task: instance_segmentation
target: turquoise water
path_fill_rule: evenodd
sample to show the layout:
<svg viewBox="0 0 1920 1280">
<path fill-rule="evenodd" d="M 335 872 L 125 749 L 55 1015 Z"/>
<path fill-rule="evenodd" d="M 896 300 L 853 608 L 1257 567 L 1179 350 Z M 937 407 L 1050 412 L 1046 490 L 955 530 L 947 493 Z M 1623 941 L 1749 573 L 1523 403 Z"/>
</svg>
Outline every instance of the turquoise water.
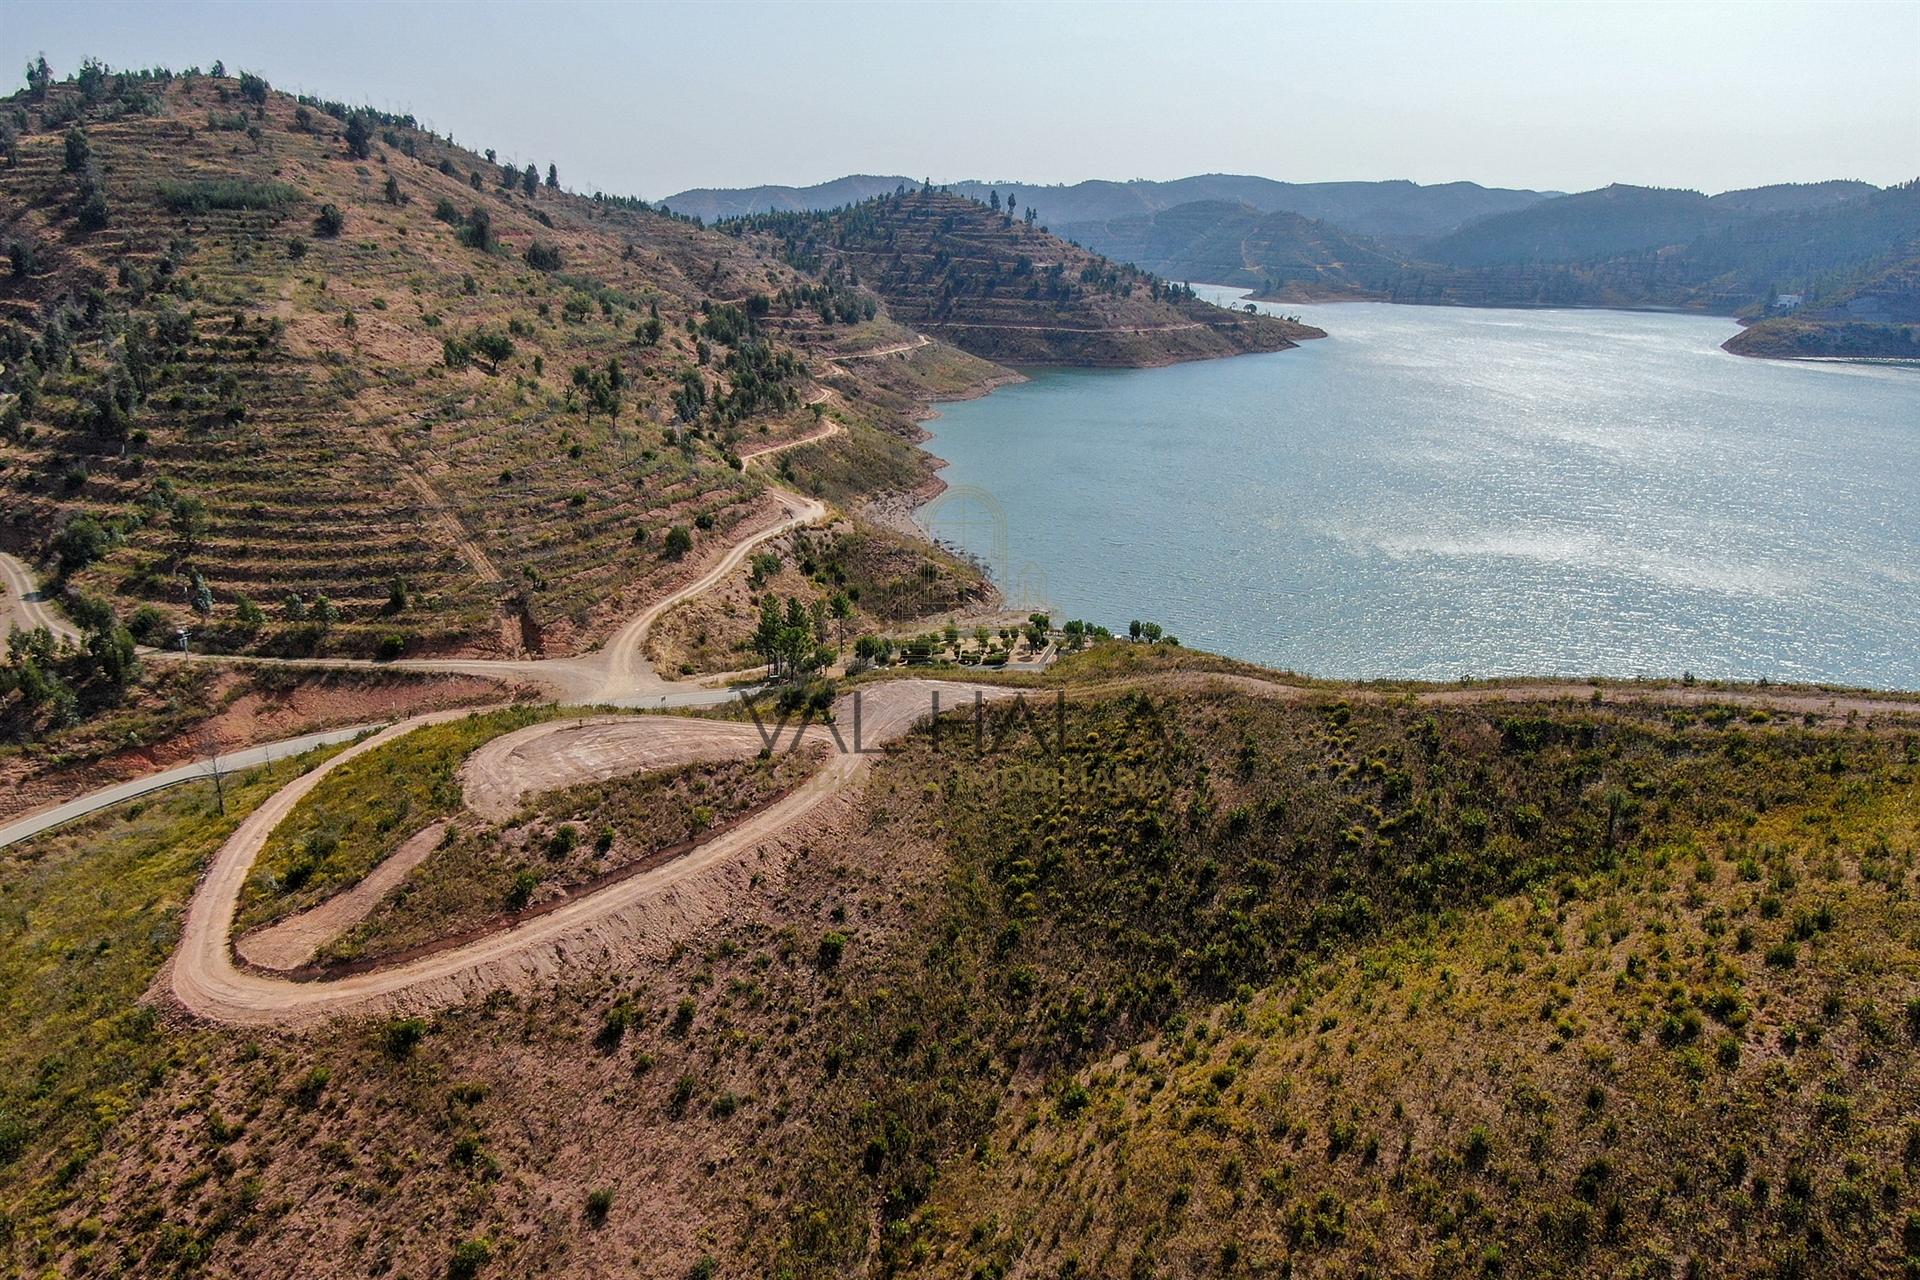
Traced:
<svg viewBox="0 0 1920 1280">
<path fill-rule="evenodd" d="M 1737 326 L 1717 318 L 1596 311 L 1502 311 L 1345 304 L 1286 308 L 1333 335 L 1289 352 L 1134 371 L 1044 371 L 982 399 L 944 406 L 928 448 L 948 461 L 949 492 L 920 513 L 931 531 L 984 559 L 1012 602 L 1121 627 L 1134 617 L 1159 621 L 1186 643 L 1268 664 L 1334 677 L 1542 674 L 1671 675 L 1840 681 L 1886 687 L 1920 688 L 1920 370 L 1757 361 L 1718 350 Z"/>
</svg>

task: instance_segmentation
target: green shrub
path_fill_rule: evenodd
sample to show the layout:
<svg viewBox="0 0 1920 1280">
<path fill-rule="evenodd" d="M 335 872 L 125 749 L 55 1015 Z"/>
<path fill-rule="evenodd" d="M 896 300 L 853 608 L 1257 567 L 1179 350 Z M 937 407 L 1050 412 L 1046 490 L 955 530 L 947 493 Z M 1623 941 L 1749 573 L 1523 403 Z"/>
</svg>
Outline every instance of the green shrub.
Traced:
<svg viewBox="0 0 1920 1280">
<path fill-rule="evenodd" d="M 383 1031 L 383 1043 L 386 1051 L 392 1058 L 403 1059 L 411 1055 L 427 1032 L 427 1023 L 417 1016 L 391 1021 Z"/>
<path fill-rule="evenodd" d="M 330 1070 L 323 1066 L 315 1066 L 304 1075 L 296 1084 L 293 1091 L 295 1098 L 302 1107 L 309 1108 L 315 1105 L 330 1080 Z"/>
<path fill-rule="evenodd" d="M 821 968 L 832 969 L 838 966 L 841 961 L 849 940 L 845 934 L 838 931 L 829 931 L 822 936 L 817 949 L 817 958 Z"/>
<path fill-rule="evenodd" d="M 1463 1161 L 1469 1169 L 1477 1171 L 1485 1168 L 1490 1158 L 1492 1147 L 1490 1130 L 1484 1125 L 1475 1125 L 1469 1132 L 1463 1150 Z"/>
<path fill-rule="evenodd" d="M 608 1009 L 603 1018 L 603 1023 L 596 1037 L 596 1043 L 604 1049 L 611 1049 L 617 1046 L 630 1025 L 631 1014 L 627 1004 L 617 1003 Z"/>
<path fill-rule="evenodd" d="M 448 1263 L 447 1274 L 450 1280 L 473 1280 L 493 1257 L 491 1241 L 485 1237 L 477 1237 L 462 1242 L 456 1246 Z"/>
<path fill-rule="evenodd" d="M 302 194 L 289 184 L 275 181 L 259 181 L 237 178 L 174 180 L 164 181 L 158 185 L 158 196 L 162 204 L 175 211 L 203 213 L 213 209 L 232 210 L 273 211 L 297 202 Z"/>
</svg>

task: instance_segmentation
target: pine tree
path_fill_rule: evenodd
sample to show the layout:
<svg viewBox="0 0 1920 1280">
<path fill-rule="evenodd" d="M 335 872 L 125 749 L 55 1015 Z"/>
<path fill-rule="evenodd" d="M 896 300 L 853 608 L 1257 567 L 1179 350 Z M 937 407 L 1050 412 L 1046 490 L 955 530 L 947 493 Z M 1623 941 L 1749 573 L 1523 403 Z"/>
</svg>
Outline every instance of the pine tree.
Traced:
<svg viewBox="0 0 1920 1280">
<path fill-rule="evenodd" d="M 84 172 L 92 156 L 90 142 L 86 133 L 76 125 L 67 130 L 64 141 L 65 155 L 65 172 L 77 174 Z"/>
</svg>

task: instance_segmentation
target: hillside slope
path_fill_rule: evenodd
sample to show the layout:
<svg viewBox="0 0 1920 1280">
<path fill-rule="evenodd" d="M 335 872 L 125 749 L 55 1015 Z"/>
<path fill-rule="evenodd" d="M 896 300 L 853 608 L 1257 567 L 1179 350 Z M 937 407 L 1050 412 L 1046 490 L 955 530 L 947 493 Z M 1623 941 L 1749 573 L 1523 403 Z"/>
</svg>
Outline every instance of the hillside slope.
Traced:
<svg viewBox="0 0 1920 1280">
<path fill-rule="evenodd" d="M 1058 229 L 1061 235 L 1114 260 L 1128 262 L 1170 279 L 1243 286 L 1268 294 L 1298 299 L 1365 296 L 1403 268 L 1402 259 L 1383 248 L 1343 232 L 1332 225 L 1287 212 L 1264 213 L 1244 203 L 1195 202 L 1151 214 L 1100 222 L 1072 223 Z"/>
<path fill-rule="evenodd" d="M 1618 188 L 1548 201 L 1520 213 L 1482 220 L 1390 263 L 1368 260 L 1356 296 L 1380 297 L 1398 302 L 1501 306 L 1595 306 L 1685 308 L 1730 315 L 1763 315 L 1781 295 L 1833 296 L 1912 257 L 1920 248 L 1920 183 L 1859 191 L 1858 184 L 1830 183 L 1730 193 L 1708 199 L 1695 193 Z M 1268 296 L 1284 301 L 1315 296 L 1312 290 L 1278 282 Z"/>
<path fill-rule="evenodd" d="M 862 455 L 870 486 L 913 489 L 927 469 L 909 443 L 918 409 L 912 370 L 941 366 L 919 395 L 986 384 L 1000 372 L 942 347 L 885 372 L 886 387 L 835 355 L 912 338 L 866 300 L 826 311 L 794 304 L 814 282 L 742 242 L 627 201 L 571 196 L 553 180 L 458 148 L 404 120 L 284 96 L 256 78 L 104 74 L 14 96 L 6 109 L 24 119 L 15 163 L 0 169 L 0 237 L 14 268 L 0 284 L 0 480 L 10 493 L 0 545 L 42 562 L 56 587 L 115 603 L 143 640 L 172 643 L 175 625 L 191 627 L 196 647 L 267 653 L 568 653 L 591 644 L 636 601 L 658 594 L 775 508 L 739 452 L 814 431 L 824 411 L 850 428 L 829 450 Z"/>
<path fill-rule="evenodd" d="M 815 211 L 836 208 L 892 192 L 899 187 L 915 181 L 903 176 L 852 175 L 803 187 L 769 185 L 747 188 L 694 188 L 671 195 L 659 203 L 673 212 L 710 223 L 758 213 Z"/>
<path fill-rule="evenodd" d="M 1484 218 L 1422 245 L 1421 256 L 1426 260 L 1454 267 L 1487 267 L 1542 262 L 1574 262 L 1617 257 L 1625 253 L 1687 242 L 1728 226 L 1740 216 L 1735 210 L 1718 207 L 1699 192 L 1618 185 L 1552 200 L 1521 210 Z"/>
<path fill-rule="evenodd" d="M 786 262 L 830 279 L 856 282 L 882 296 L 895 319 L 985 358 L 1004 363 L 1141 366 L 1290 347 L 1321 332 L 1285 321 L 1212 307 L 1132 266 L 1120 266 L 1060 239 L 1009 211 L 948 193 L 924 189 L 899 192 L 829 213 L 762 215 L 725 224 L 739 236 L 774 248 Z"/>
<path fill-rule="evenodd" d="M 1723 345 L 1737 354 L 1790 358 L 1855 358 L 1920 360 L 1920 253 L 1876 271 L 1860 282 L 1841 285 L 1783 315 L 1770 316 L 1750 326 Z"/>
<path fill-rule="evenodd" d="M 1057 671 L 1066 705 L 911 735 L 813 821 L 696 880 L 614 954 L 584 943 L 553 969 L 421 1017 L 334 1021 L 319 1035 L 220 1028 L 133 1004 L 167 956 L 201 860 L 299 761 L 235 787 L 227 816 L 188 792 L 5 852 L 0 881 L 24 922 L 0 939 L 13 1031 L 0 1044 L 0 1187 L 9 1215 L 0 1255 L 22 1272 L 233 1275 L 891 1275 L 1620 1274 L 1898 1274 L 1920 1210 L 1920 976 L 1913 715 L 1819 692 L 1632 687 L 1556 699 L 1554 689 L 1379 691 L 1252 682 L 1246 668 L 1166 646 L 1104 644 Z M 659 782 L 642 776 L 555 804 L 625 807 L 621 833 L 646 832 Z M 454 764 L 441 735 L 386 765 L 424 795 Z M 379 830 L 401 796 L 353 800 L 338 853 Z"/>
</svg>

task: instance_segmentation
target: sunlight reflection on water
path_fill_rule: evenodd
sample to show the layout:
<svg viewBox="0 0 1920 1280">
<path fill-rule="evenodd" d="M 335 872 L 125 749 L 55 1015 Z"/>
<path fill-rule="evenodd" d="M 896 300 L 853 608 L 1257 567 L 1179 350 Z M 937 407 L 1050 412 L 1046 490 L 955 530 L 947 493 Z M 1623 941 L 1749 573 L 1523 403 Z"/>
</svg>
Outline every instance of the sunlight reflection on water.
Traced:
<svg viewBox="0 0 1920 1280">
<path fill-rule="evenodd" d="M 1768 677 L 1920 688 L 1920 371 L 1748 360 L 1718 350 L 1737 327 L 1722 318 L 1592 311 L 1495 311 L 1344 304 L 1286 308 L 1333 335 L 1290 352 L 1138 371 L 1047 371 L 982 399 L 943 407 L 930 448 L 951 462 L 946 479 L 993 495 L 1012 562 L 1042 566 L 1048 595 L 1060 614 L 1123 626 L 1133 616 L 1158 620 L 1193 645 L 1322 675 L 1447 677 L 1516 673 Z M 977 551 L 978 530 L 950 535 Z"/>
</svg>

